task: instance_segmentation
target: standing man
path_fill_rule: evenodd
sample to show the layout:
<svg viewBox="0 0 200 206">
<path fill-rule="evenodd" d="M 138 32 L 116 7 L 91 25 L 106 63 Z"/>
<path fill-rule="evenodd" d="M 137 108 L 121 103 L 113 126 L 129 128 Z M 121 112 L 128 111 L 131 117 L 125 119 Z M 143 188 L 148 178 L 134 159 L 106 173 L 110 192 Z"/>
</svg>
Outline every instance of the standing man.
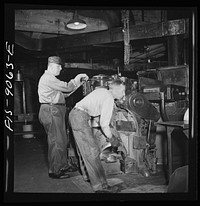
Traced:
<svg viewBox="0 0 200 206">
<path fill-rule="evenodd" d="M 67 137 L 65 123 L 66 106 L 65 105 L 65 97 L 69 96 L 71 92 L 75 91 L 81 84 L 81 78 L 85 78 L 87 81 L 88 77 L 86 74 L 79 74 L 73 79 L 68 82 L 60 81 L 57 77 L 62 69 L 62 61 L 60 57 L 56 56 L 52 56 L 48 58 L 48 64 L 47 69 L 41 77 L 39 81 L 38 88 L 39 101 L 41 104 L 39 112 L 39 119 L 45 130 L 47 135 L 48 143 L 48 149 L 49 177 L 52 178 L 61 179 L 70 177 L 68 172 L 69 170 L 68 160 L 67 153 Z"/>
<path fill-rule="evenodd" d="M 78 152 L 82 159 L 86 168 L 86 173 L 82 170 L 83 175 L 88 174 L 89 180 L 94 191 L 97 192 L 117 192 L 118 188 L 116 187 L 110 187 L 107 182 L 105 172 L 100 159 L 100 150 L 98 146 L 97 141 L 94 136 L 92 132 L 92 128 L 90 127 L 89 122 L 91 117 L 98 117 L 100 118 L 99 122 L 106 139 L 110 142 L 112 147 L 118 147 L 119 143 L 117 139 L 113 136 L 111 131 L 110 124 L 114 106 L 114 99 L 121 99 L 125 97 L 125 86 L 121 80 L 115 79 L 110 85 L 108 90 L 105 88 L 99 88 L 93 91 L 86 96 L 80 101 L 79 101 L 71 111 L 69 115 L 69 122 L 70 122 L 75 140 L 77 146 Z"/>
</svg>

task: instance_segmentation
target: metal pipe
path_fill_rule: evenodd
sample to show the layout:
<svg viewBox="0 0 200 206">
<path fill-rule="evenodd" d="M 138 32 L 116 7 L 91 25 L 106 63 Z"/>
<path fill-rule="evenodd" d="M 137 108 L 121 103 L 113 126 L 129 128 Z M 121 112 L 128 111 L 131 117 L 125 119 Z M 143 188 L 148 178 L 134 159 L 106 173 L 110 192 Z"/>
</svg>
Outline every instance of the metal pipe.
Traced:
<svg viewBox="0 0 200 206">
<path fill-rule="evenodd" d="M 22 81 L 22 88 L 23 92 L 22 90 L 23 94 L 22 93 L 23 96 L 23 113 L 26 114 L 26 105 L 25 92 L 25 83 L 26 82 Z"/>
<path fill-rule="evenodd" d="M 160 109 L 161 115 L 163 119 L 163 121 L 169 121 L 168 117 L 166 113 L 165 104 L 164 96 L 164 92 L 160 92 L 161 101 L 161 105 Z"/>
</svg>

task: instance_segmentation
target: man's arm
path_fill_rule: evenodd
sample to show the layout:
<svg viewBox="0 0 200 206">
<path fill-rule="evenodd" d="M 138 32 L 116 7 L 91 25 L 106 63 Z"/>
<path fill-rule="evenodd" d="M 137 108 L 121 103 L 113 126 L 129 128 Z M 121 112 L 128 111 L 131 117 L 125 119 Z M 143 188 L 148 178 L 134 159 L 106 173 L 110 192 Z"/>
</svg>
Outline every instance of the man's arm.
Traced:
<svg viewBox="0 0 200 206">
<path fill-rule="evenodd" d="M 113 99 L 108 99 L 110 98 L 106 99 L 103 103 L 100 116 L 100 125 L 104 134 L 108 139 L 112 138 L 112 135 L 111 130 L 109 125 L 110 123 L 113 111 L 114 101 Z"/>
<path fill-rule="evenodd" d="M 82 83 L 81 79 L 83 78 L 87 80 L 88 78 L 89 77 L 85 74 L 78 74 L 75 78 L 70 80 L 68 83 L 64 81 L 62 81 L 60 80 L 55 77 L 56 78 L 51 78 L 49 81 L 49 85 L 52 89 L 63 92 L 67 93 L 72 92 L 73 92 L 79 87 L 83 84 Z M 67 97 L 67 94 L 66 95 Z M 68 95 L 69 97 L 69 94 Z"/>
<path fill-rule="evenodd" d="M 111 143 L 111 146 L 115 147 L 119 147 L 120 145 L 119 138 L 120 140 L 119 134 L 115 129 L 110 127 L 110 122 L 113 114 L 114 106 L 114 100 L 112 99 L 106 99 L 103 104 L 102 107 L 102 109 L 100 117 L 100 124 L 103 132 L 107 140 L 107 141 Z"/>
<path fill-rule="evenodd" d="M 82 85 L 83 85 L 84 82 L 83 81 L 80 85 L 75 88 L 72 92 L 68 93 L 63 93 L 63 94 L 65 98 L 69 96 L 73 93 Z"/>
<path fill-rule="evenodd" d="M 46 82 L 50 88 L 53 88 L 51 89 L 56 90 L 62 92 L 71 92 L 76 89 L 77 86 L 76 85 L 75 81 L 71 80 L 67 83 L 68 82 L 62 81 L 60 80 L 55 77 L 56 78 L 51 78 L 47 80 L 49 81 L 46 81 Z"/>
</svg>

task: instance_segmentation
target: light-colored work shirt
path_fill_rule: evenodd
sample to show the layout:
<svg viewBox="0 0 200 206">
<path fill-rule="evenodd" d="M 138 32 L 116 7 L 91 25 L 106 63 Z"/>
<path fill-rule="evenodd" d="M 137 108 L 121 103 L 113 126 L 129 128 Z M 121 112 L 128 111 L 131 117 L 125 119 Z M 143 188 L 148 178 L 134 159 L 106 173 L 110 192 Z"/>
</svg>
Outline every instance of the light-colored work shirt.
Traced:
<svg viewBox="0 0 200 206">
<path fill-rule="evenodd" d="M 72 80 L 68 83 L 60 80 L 53 75 L 52 73 L 47 70 L 46 69 L 44 73 L 41 77 L 38 84 L 38 88 L 39 102 L 42 103 L 54 103 L 52 104 L 61 103 L 65 103 L 65 97 L 67 97 L 69 93 L 76 89 L 76 86 L 74 80 Z"/>
<path fill-rule="evenodd" d="M 80 107 L 86 111 L 90 116 L 95 117 L 100 116 L 100 126 L 103 127 L 108 127 L 110 123 L 113 111 L 114 103 L 114 99 L 110 92 L 107 89 L 103 88 L 98 88 L 90 93 L 77 103 L 76 103 L 75 107 Z"/>
</svg>

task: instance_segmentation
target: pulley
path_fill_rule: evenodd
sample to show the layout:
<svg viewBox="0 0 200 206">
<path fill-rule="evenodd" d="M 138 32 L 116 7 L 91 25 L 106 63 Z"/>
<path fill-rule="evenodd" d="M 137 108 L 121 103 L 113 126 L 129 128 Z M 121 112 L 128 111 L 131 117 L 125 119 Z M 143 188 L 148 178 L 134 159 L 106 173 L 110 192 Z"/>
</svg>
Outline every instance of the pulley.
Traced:
<svg viewBox="0 0 200 206">
<path fill-rule="evenodd" d="M 145 96 L 140 93 L 134 93 L 136 92 L 129 94 L 126 98 L 126 105 L 130 111 L 137 114 L 141 117 L 145 119 L 150 120 L 158 121 L 159 117 L 160 119 L 160 114 L 154 106 L 149 102 Z"/>
</svg>

